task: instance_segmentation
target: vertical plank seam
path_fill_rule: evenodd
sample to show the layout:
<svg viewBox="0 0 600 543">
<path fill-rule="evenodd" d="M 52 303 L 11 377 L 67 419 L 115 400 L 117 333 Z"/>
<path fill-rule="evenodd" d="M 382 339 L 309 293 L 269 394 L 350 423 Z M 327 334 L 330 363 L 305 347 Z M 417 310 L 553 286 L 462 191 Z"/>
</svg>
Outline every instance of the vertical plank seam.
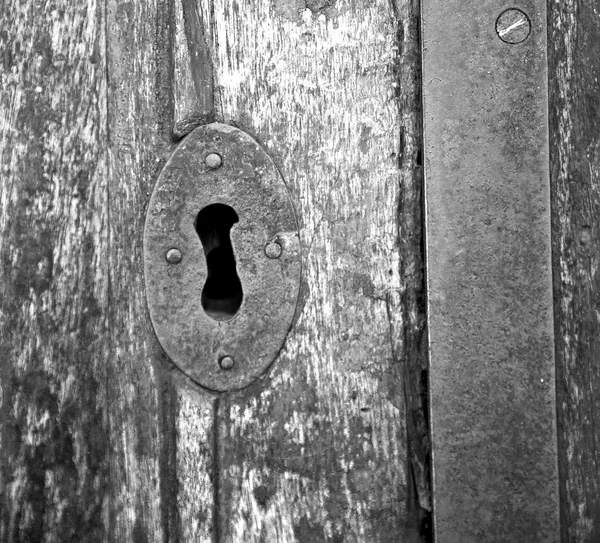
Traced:
<svg viewBox="0 0 600 543">
<path fill-rule="evenodd" d="M 216 397 L 213 404 L 213 470 L 212 468 L 213 474 L 212 480 L 213 486 L 213 543 L 220 543 L 220 503 L 219 494 L 220 470 L 221 468 L 219 458 L 219 441 L 220 437 L 219 426 L 219 416 L 220 398 Z"/>
<path fill-rule="evenodd" d="M 400 250 L 400 272 L 403 279 L 417 276 L 420 287 L 416 292 L 404 290 L 401 295 L 402 331 L 405 359 L 396 361 L 402 365 L 403 390 L 406 413 L 405 417 L 407 448 L 407 526 L 410 540 L 432 542 L 431 504 L 431 462 L 428 385 L 423 382 L 423 375 L 427 376 L 427 359 L 426 344 L 423 340 L 427 319 L 427 313 L 423 298 L 426 283 L 424 261 L 425 242 L 423 177 L 421 173 L 422 139 L 422 105 L 420 51 L 420 0 L 411 0 L 404 15 L 408 26 L 408 33 L 404 27 L 404 21 L 396 0 L 389 0 L 397 22 L 396 93 L 397 104 L 402 122 L 400 130 L 399 168 L 401 173 L 398 206 L 398 239 Z M 419 235 L 420 243 L 407 245 L 406 237 Z M 404 84 L 402 73 L 405 69 L 409 72 L 408 85 Z M 402 185 L 408 175 L 413 186 L 407 189 Z M 422 421 L 415 420 L 413 410 L 419 410 Z M 388 309 L 390 324 L 392 321 L 391 308 L 388 299 Z M 402 222 L 402 217 L 407 214 L 406 206 L 408 210 L 408 222 Z M 416 25 L 416 32 L 410 32 L 412 25 Z M 411 224 L 416 213 L 419 220 Z M 415 113 L 407 118 L 406 111 Z M 411 260 L 405 265 L 407 254 Z"/>
</svg>

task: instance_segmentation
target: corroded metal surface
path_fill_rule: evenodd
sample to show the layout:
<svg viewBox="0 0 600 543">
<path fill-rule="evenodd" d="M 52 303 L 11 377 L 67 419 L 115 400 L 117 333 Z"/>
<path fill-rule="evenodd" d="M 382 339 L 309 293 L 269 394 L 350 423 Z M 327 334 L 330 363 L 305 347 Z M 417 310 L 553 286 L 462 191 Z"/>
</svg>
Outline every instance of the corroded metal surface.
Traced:
<svg viewBox="0 0 600 543">
<path fill-rule="evenodd" d="M 144 259 L 147 301 L 154 329 L 165 352 L 184 373 L 204 387 L 218 391 L 237 389 L 248 385 L 267 369 L 281 347 L 293 319 L 299 290 L 301 269 L 297 221 L 287 190 L 277 168 L 265 152 L 250 136 L 231 126 L 215 123 L 198 128 L 186 137 L 166 164 L 153 191 L 148 210 L 144 236 Z M 234 209 L 239 219 L 231 229 L 231 240 L 237 273 L 243 289 L 242 305 L 231 320 L 215 320 L 206 313 L 201 302 L 203 288 L 207 279 L 207 258 L 195 226 L 200 210 L 216 203 L 227 205 Z M 265 256 L 265 246 L 275 242 L 282 247 L 281 254 L 276 259 Z M 181 261 L 169 261 L 166 255 L 174 248 L 181 252 Z M 206 158 L 214 152 L 222 159 L 222 164 L 216 165 Z M 221 364 L 223 357 L 231 357 L 235 365 Z"/>
<path fill-rule="evenodd" d="M 442 543 L 494 541 L 559 541 L 559 522 L 550 233 L 547 103 L 546 9 L 543 0 L 522 1 L 515 5 L 498 1 L 423 0 L 422 8 L 424 135 L 426 184 L 426 233 L 430 367 L 430 401 L 434 482 L 434 512 L 436 540 Z M 504 43 L 497 33 L 497 19 L 508 7 L 523 10 L 531 24 L 531 33 L 521 44 Z"/>
</svg>

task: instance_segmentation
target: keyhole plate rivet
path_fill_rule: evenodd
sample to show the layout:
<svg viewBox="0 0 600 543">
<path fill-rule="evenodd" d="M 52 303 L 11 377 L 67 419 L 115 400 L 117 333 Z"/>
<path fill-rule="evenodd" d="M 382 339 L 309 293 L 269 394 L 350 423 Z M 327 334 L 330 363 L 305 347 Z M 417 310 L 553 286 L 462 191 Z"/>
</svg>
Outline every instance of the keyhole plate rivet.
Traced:
<svg viewBox="0 0 600 543">
<path fill-rule="evenodd" d="M 170 264 L 179 264 L 182 260 L 182 254 L 180 250 L 176 248 L 172 248 L 167 251 L 165 258 Z"/>
<path fill-rule="evenodd" d="M 223 357 L 222 357 L 219 363 L 220 363 L 220 367 L 224 370 L 230 370 L 233 368 L 234 364 L 234 359 L 230 356 L 225 356 Z"/>
<path fill-rule="evenodd" d="M 144 270 L 147 302 L 153 327 L 161 346 L 174 365 L 195 382 L 209 390 L 222 392 L 244 388 L 263 374 L 275 360 L 295 319 L 301 276 L 301 254 L 297 220 L 289 193 L 279 170 L 264 149 L 246 133 L 229 125 L 214 123 L 198 128 L 186 136 L 172 154 L 159 176 L 149 202 L 144 232 Z"/>
<path fill-rule="evenodd" d="M 526 40 L 531 31 L 531 22 L 528 16 L 521 10 L 515 8 L 511 8 L 506 10 L 500 15 L 496 21 L 496 31 L 501 40 L 509 44 L 517 44 Z"/>
<path fill-rule="evenodd" d="M 272 259 L 276 259 L 280 257 L 282 253 L 282 248 L 281 244 L 276 241 L 273 241 L 268 243 L 265 247 L 265 253 L 268 258 Z"/>
<path fill-rule="evenodd" d="M 206 156 L 205 160 L 205 164 L 211 169 L 215 169 L 219 168 L 222 164 L 222 159 L 220 155 L 216 153 L 211 153 Z"/>
</svg>

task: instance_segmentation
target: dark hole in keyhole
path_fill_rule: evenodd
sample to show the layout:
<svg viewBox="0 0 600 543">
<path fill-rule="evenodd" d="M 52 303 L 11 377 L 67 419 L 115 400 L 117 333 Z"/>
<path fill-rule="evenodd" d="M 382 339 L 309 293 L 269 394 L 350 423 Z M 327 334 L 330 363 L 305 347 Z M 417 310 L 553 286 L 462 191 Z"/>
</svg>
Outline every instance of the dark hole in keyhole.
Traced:
<svg viewBox="0 0 600 543">
<path fill-rule="evenodd" d="M 203 288 L 201 300 L 202 306 L 207 315 L 216 320 L 221 321 L 229 320 L 235 316 L 241 305 L 243 297 L 242 286 L 236 270 L 236 263 L 230 237 L 230 231 L 232 227 L 239 219 L 237 214 L 232 207 L 222 204 L 212 204 L 202 209 L 197 216 L 195 227 L 203 246 L 208 270 L 206 282 Z"/>
</svg>

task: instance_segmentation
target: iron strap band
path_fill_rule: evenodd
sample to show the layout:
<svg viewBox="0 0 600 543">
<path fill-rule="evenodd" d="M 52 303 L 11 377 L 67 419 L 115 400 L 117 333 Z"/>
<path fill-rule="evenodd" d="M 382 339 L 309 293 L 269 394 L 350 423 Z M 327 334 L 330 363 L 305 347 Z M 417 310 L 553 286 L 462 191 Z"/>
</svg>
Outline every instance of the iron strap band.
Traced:
<svg viewBox="0 0 600 543">
<path fill-rule="evenodd" d="M 547 73 L 546 8 L 544 0 L 520 1 L 517 6 L 499 1 L 422 0 L 422 26 L 427 281 L 430 367 L 430 407 L 433 459 L 434 521 L 436 540 L 444 543 L 492 541 L 559 541 L 559 518 L 551 261 Z"/>
</svg>

